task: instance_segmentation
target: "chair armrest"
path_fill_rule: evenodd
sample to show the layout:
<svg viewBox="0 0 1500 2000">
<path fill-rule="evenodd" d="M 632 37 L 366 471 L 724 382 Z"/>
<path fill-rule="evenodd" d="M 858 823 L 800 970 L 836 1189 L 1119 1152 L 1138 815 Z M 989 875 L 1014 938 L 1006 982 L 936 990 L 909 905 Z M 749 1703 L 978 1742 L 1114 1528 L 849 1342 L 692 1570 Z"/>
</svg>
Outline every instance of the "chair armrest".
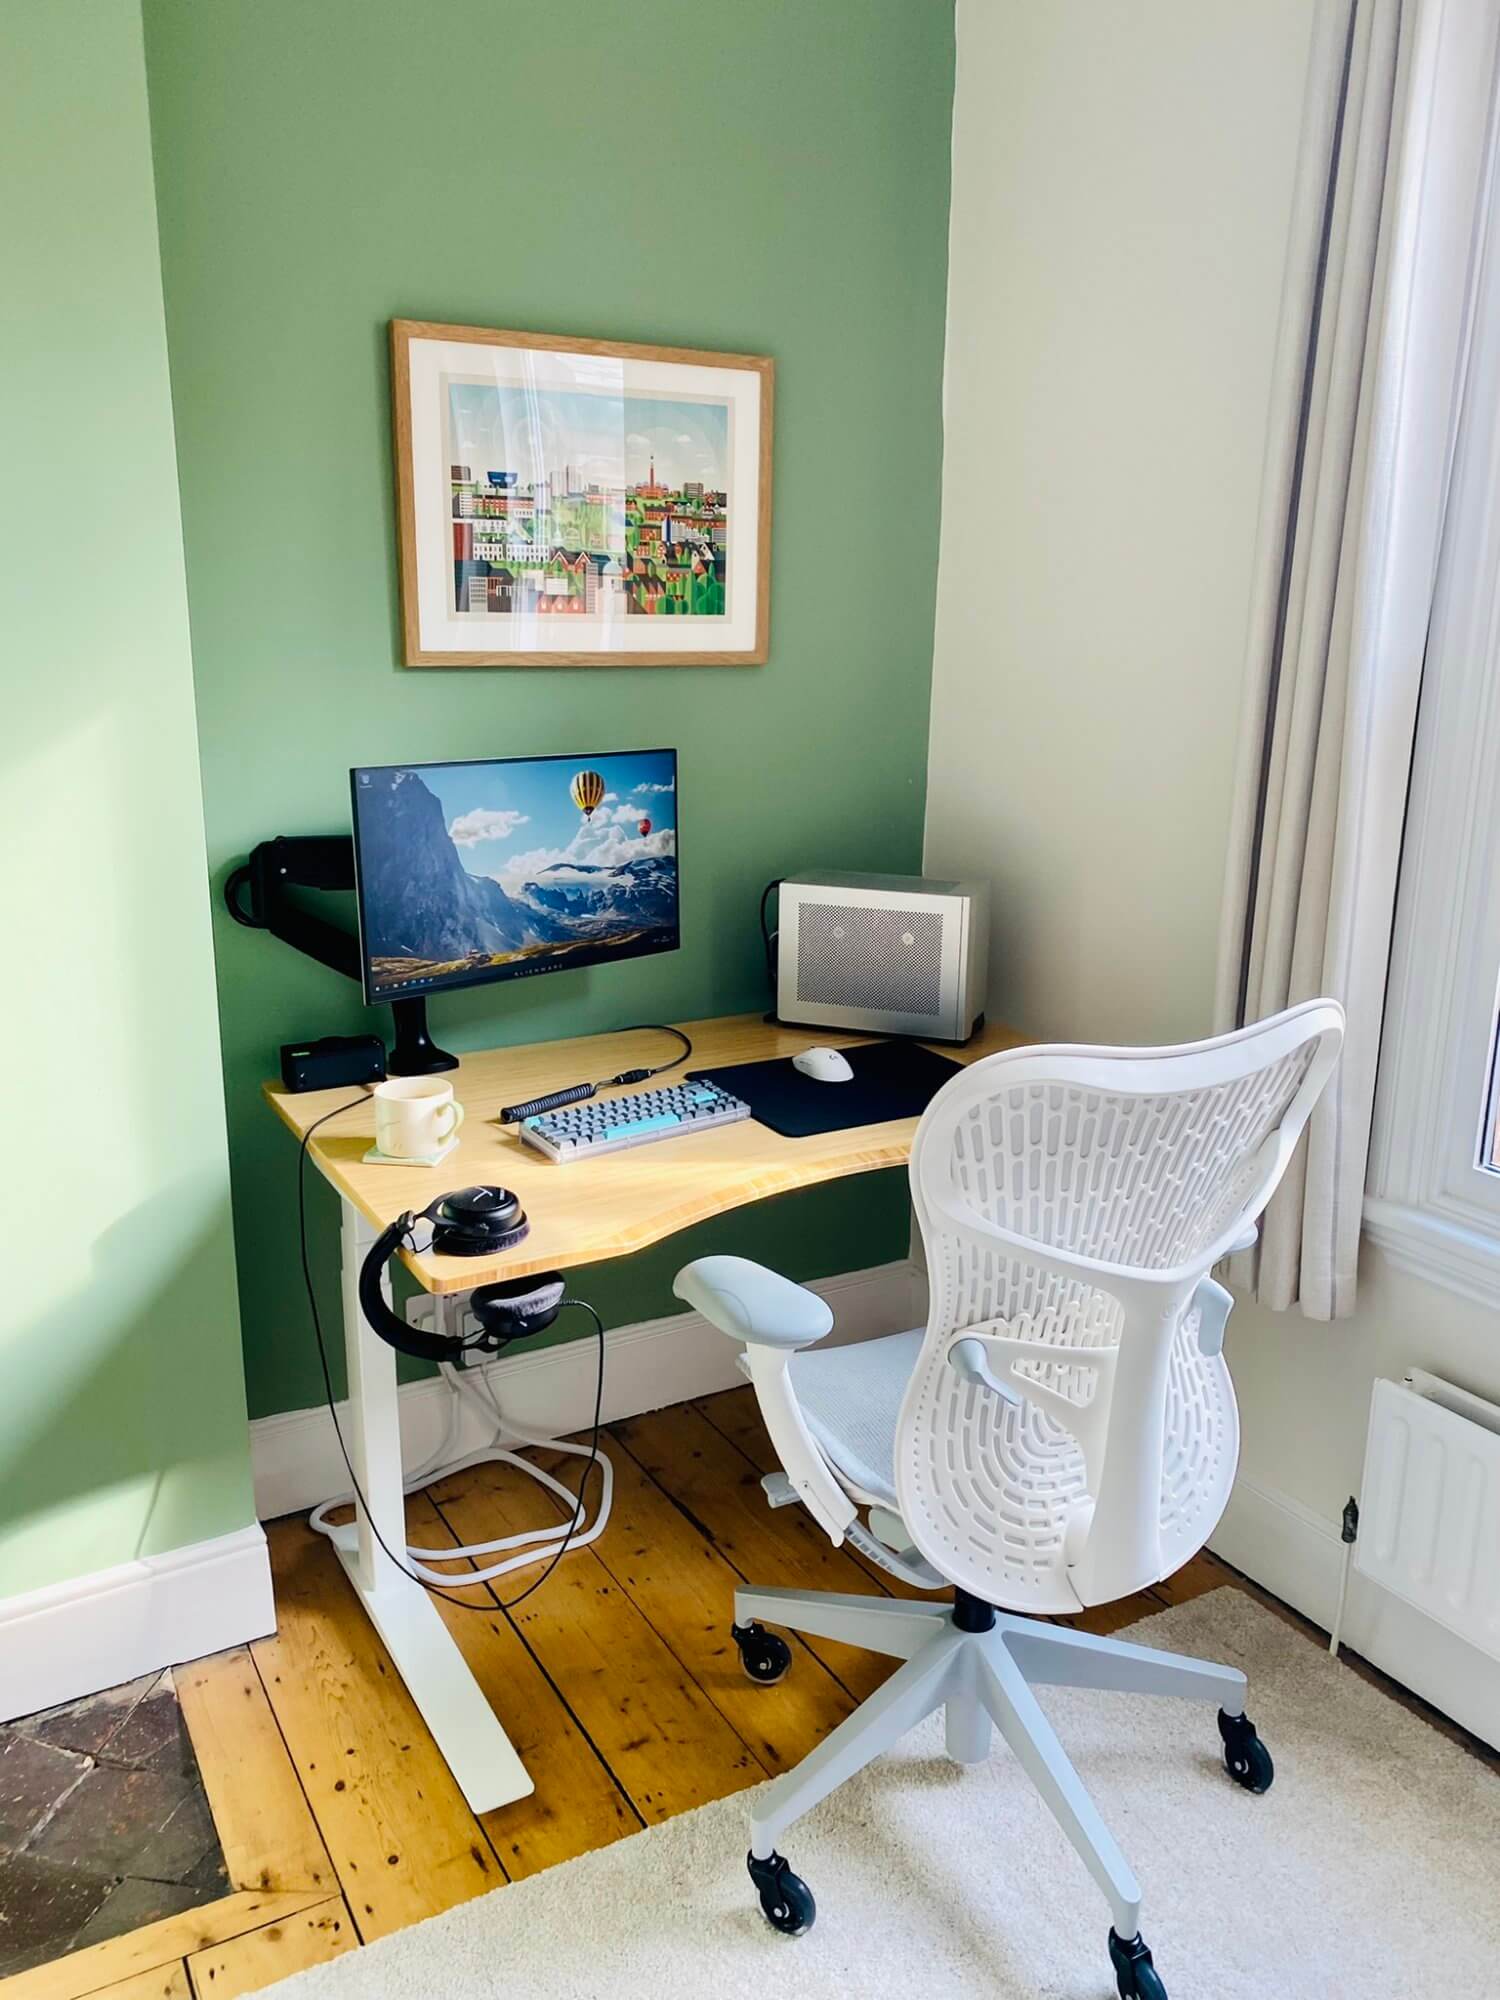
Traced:
<svg viewBox="0 0 1500 2000">
<path fill-rule="evenodd" d="M 753 1261 L 727 1254 L 699 1258 L 679 1271 L 673 1285 L 674 1294 L 698 1310 L 720 1331 L 747 1344 L 794 1350 L 818 1341 L 832 1329 L 833 1315 L 826 1303 L 812 1292 Z"/>
<path fill-rule="evenodd" d="M 678 1271 L 673 1292 L 696 1309 L 724 1334 L 746 1344 L 746 1360 L 761 1413 L 795 1496 L 806 1505 L 837 1547 L 858 1514 L 808 1429 L 789 1377 L 790 1354 L 824 1337 L 831 1329 L 834 1317 L 826 1303 L 811 1292 L 752 1261 L 731 1255 L 702 1257 Z"/>
</svg>

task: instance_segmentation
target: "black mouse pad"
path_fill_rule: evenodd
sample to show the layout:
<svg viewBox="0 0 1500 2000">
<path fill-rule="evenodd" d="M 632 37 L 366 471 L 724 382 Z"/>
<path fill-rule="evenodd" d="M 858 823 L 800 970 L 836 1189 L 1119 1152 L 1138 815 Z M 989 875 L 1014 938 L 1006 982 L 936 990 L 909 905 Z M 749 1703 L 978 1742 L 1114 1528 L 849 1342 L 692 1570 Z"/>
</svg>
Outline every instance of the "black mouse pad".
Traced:
<svg viewBox="0 0 1500 2000">
<path fill-rule="evenodd" d="M 797 1138 L 919 1115 L 939 1089 L 962 1065 L 913 1042 L 888 1041 L 841 1048 L 855 1075 L 840 1083 L 819 1082 L 794 1069 L 790 1057 L 694 1072 L 689 1080 L 705 1079 L 747 1101 L 755 1119 L 783 1136 Z"/>
</svg>

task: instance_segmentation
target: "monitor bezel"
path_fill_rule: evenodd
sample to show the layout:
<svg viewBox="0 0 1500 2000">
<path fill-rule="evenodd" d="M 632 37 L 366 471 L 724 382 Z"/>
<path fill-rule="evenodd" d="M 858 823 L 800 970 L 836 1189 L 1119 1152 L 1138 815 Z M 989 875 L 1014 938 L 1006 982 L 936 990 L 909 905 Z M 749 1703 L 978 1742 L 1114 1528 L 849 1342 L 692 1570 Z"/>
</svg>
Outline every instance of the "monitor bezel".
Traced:
<svg viewBox="0 0 1500 2000">
<path fill-rule="evenodd" d="M 614 757 L 669 756 L 672 760 L 674 799 L 674 835 L 680 835 L 680 776 L 678 751 L 674 745 L 653 747 L 492 757 L 434 759 L 349 768 L 351 829 L 354 865 L 361 990 L 366 1004 L 383 1005 L 481 986 L 663 955 L 681 948 L 681 871 L 680 846 L 674 852 L 678 874 L 677 919 L 668 943 L 639 943 L 623 949 L 606 945 L 569 953 L 563 962 L 491 967 L 471 975 L 454 975 L 406 984 L 398 992 L 372 989 L 370 961 L 365 939 L 365 902 L 360 857 L 360 828 L 357 779 L 363 772 L 380 773 L 554 762 L 584 765 Z"/>
</svg>

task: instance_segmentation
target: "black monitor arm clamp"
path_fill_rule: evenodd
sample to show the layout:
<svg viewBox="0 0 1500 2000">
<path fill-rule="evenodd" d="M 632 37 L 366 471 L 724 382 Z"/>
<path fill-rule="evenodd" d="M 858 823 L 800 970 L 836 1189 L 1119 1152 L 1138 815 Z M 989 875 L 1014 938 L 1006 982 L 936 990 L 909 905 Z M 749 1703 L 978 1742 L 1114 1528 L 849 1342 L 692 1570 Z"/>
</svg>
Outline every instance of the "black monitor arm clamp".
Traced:
<svg viewBox="0 0 1500 2000">
<path fill-rule="evenodd" d="M 358 936 L 293 900 L 292 889 L 351 893 L 356 887 L 352 836 L 346 835 L 275 837 L 256 846 L 248 860 L 232 870 L 224 885 L 224 900 L 230 915 L 243 927 L 263 929 L 305 955 L 364 986 Z M 424 996 L 394 999 L 395 1038 L 388 1061 L 389 1073 L 400 1076 L 426 1075 L 457 1068 L 459 1059 L 434 1046 L 428 1034 Z"/>
</svg>

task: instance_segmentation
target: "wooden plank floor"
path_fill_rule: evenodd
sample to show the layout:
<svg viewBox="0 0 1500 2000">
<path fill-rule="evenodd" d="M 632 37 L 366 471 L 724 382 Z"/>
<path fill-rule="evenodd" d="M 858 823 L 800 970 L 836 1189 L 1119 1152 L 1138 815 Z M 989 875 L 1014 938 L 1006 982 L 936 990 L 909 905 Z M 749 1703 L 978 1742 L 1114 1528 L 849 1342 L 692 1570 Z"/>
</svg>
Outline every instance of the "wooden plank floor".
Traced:
<svg viewBox="0 0 1500 2000">
<path fill-rule="evenodd" d="M 833 1549 L 802 1508 L 768 1509 L 758 1479 L 775 1464 L 749 1387 L 619 1424 L 608 1435 L 617 1476 L 613 1520 L 596 1545 L 566 1556 L 543 1588 L 508 1613 L 488 1586 L 461 1584 L 468 1564 L 454 1561 L 454 1593 L 477 1608 L 442 1605 L 442 1614 L 537 1782 L 534 1796 L 476 1818 L 464 1801 L 324 1540 L 296 1517 L 269 1526 L 280 1626 L 274 1637 L 180 1670 L 181 1697 L 235 1888 L 230 1897 L 0 1982 L 0 2000 L 229 2000 L 496 1887 L 753 1784 L 795 1763 L 890 1672 L 893 1663 L 828 1641 L 797 1642 L 793 1673 L 771 1690 L 747 1682 L 727 1632 L 737 1580 L 888 1595 L 901 1588 L 849 1552 Z M 508 1469 L 486 1465 L 455 1476 L 408 1503 L 409 1534 L 428 1548 L 481 1540 L 541 1523 L 551 1502 L 543 1489 Z M 1088 1616 L 1089 1629 L 1107 1630 L 1237 1578 L 1206 1554 L 1160 1588 Z M 575 1481 L 581 1461 L 553 1453 L 548 1468 Z M 503 1580 L 513 1597 L 535 1572 Z"/>
</svg>

